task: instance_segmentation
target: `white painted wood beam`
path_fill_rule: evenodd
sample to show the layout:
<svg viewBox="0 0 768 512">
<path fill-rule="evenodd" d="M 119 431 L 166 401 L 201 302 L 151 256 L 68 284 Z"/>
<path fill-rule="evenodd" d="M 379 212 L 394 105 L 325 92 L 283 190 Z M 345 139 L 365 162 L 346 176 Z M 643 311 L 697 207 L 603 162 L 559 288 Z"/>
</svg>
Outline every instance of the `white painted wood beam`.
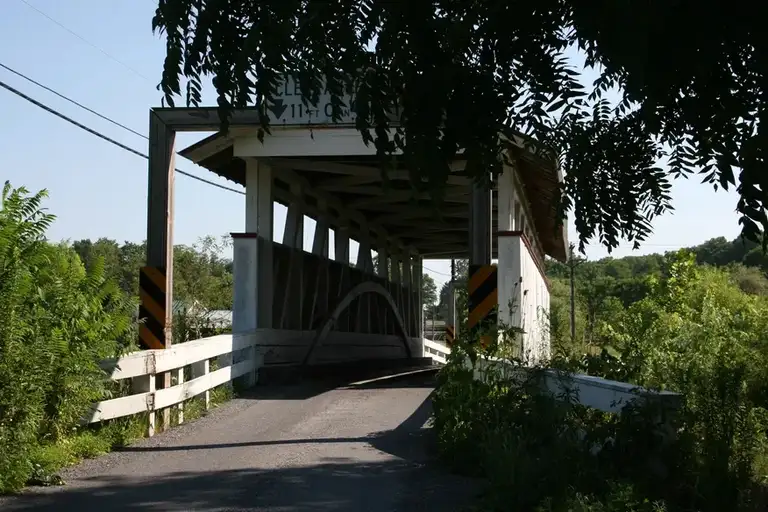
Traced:
<svg viewBox="0 0 768 512">
<path fill-rule="evenodd" d="M 337 198 L 330 194 L 325 193 L 312 188 L 310 184 L 301 176 L 290 169 L 282 168 L 279 171 L 280 178 L 290 183 L 293 190 L 290 194 L 298 195 L 293 186 L 298 185 L 301 187 L 301 194 L 306 193 L 313 196 L 319 200 L 323 200 L 328 208 L 332 208 L 341 214 L 332 220 L 336 226 L 347 227 L 351 236 L 358 235 L 361 237 L 369 236 L 372 234 L 392 240 L 396 244 L 401 244 L 398 237 L 388 232 L 384 227 L 368 221 L 365 215 L 343 203 Z M 349 224 L 343 225 L 346 219 L 352 220 L 360 226 L 360 230 L 353 230 Z M 305 204 L 304 209 L 318 215 L 320 214 L 317 209 Z M 288 194 L 281 192 L 282 197 L 288 197 Z M 303 195 L 296 197 L 301 197 L 303 202 Z"/>
<path fill-rule="evenodd" d="M 303 199 L 302 188 L 300 184 L 291 184 L 291 190 L 295 200 L 289 204 L 286 218 L 283 241 L 283 244 L 298 249 L 303 249 L 304 235 L 304 215 L 305 207 Z"/>
<path fill-rule="evenodd" d="M 350 237 L 347 229 L 342 227 L 338 227 L 334 229 L 334 244 L 335 246 L 334 257 L 336 261 L 347 264 L 349 263 L 349 245 Z"/>
<path fill-rule="evenodd" d="M 329 230 L 330 224 L 326 210 L 325 201 L 320 201 L 318 207 L 320 214 L 316 219 L 316 223 L 312 251 L 315 254 L 327 258 L 329 251 Z"/>
<path fill-rule="evenodd" d="M 257 253 L 255 257 L 257 276 L 257 285 L 254 291 L 250 289 L 251 283 L 247 284 L 248 288 L 245 293 L 256 293 L 256 308 L 253 312 L 256 316 L 256 327 L 271 327 L 272 321 L 273 286 L 273 249 L 271 243 L 274 239 L 273 232 L 274 211 L 273 182 L 273 175 L 271 167 L 268 162 L 258 161 L 250 158 L 246 162 L 246 233 L 251 233 L 268 242 L 257 247 Z M 249 242 L 241 239 L 240 244 L 246 246 Z"/>
<path fill-rule="evenodd" d="M 380 168 L 375 165 L 356 165 L 323 160 L 309 160 L 297 158 L 273 158 L 274 164 L 284 167 L 307 172 L 318 172 L 342 175 L 319 186 L 324 190 L 341 190 L 336 188 L 378 182 L 383 178 Z M 392 169 L 387 172 L 387 178 L 391 180 L 410 180 L 410 175 L 407 170 Z M 448 176 L 447 181 L 448 185 L 465 187 L 471 184 L 471 179 L 464 176 Z"/>
</svg>

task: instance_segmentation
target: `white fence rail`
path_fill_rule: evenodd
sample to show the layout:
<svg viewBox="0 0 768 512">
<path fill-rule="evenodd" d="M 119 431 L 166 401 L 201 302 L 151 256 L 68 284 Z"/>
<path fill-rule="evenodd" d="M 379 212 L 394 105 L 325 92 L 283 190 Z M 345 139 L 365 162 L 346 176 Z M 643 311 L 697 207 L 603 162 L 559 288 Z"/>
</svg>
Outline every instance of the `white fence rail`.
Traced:
<svg viewBox="0 0 768 512">
<path fill-rule="evenodd" d="M 431 357 L 436 363 L 447 364 L 447 358 L 450 353 L 450 349 L 446 345 L 426 339 L 423 339 L 423 353 L 424 357 Z"/>
<path fill-rule="evenodd" d="M 82 422 L 88 424 L 147 412 L 149 419 L 148 436 L 155 435 L 156 411 L 169 411 L 172 406 L 177 408 L 178 423 L 184 422 L 183 403 L 196 396 L 205 395 L 205 408 L 210 406 L 210 390 L 245 375 L 246 386 L 255 385 L 259 366 L 274 364 L 298 364 L 303 360 L 316 334 L 314 331 L 301 331 L 256 329 L 247 333 L 219 335 L 183 343 L 164 350 L 145 350 L 102 362 L 107 378 L 114 381 L 130 380 L 130 395 L 97 402 Z M 396 336 L 362 335 L 333 331 L 316 350 L 313 360 L 318 363 L 348 362 L 358 358 L 401 358 L 406 354 L 402 339 Z M 170 372 L 175 381 L 171 387 L 157 388 L 157 377 Z M 419 340 L 414 338 L 408 340 L 413 351 L 419 346 Z M 189 366 L 191 379 L 185 382 L 185 370 Z M 217 367 L 211 372 L 211 360 L 217 360 Z"/>
<path fill-rule="evenodd" d="M 576 397 L 580 404 L 606 412 L 618 413 L 628 404 L 633 401 L 655 399 L 661 400 L 664 404 L 670 407 L 676 407 L 681 397 L 678 393 L 666 391 L 652 391 L 627 383 L 600 378 L 582 374 L 566 374 L 553 370 L 546 370 L 544 386 L 553 396 L 560 396 L 566 393 Z M 450 347 L 424 339 L 424 357 L 431 357 L 436 362 L 445 364 L 450 353 Z M 474 371 L 476 380 L 483 379 L 491 366 L 512 368 L 503 360 L 492 358 L 479 359 Z M 514 379 L 513 374 L 508 375 Z"/>
<path fill-rule="evenodd" d="M 197 340 L 178 345 L 166 350 L 149 350 L 132 353 L 116 359 L 104 361 L 101 366 L 113 381 L 131 379 L 131 395 L 102 401 L 93 405 L 90 413 L 82 422 L 91 423 L 147 412 L 149 416 L 148 436 L 154 435 L 156 411 L 178 405 L 178 422 L 183 423 L 183 402 L 204 393 L 206 409 L 210 403 L 209 390 L 243 376 L 247 375 L 250 382 L 255 382 L 257 364 L 255 347 L 256 337 L 249 334 L 235 336 L 227 334 Z M 156 390 L 156 377 L 170 371 L 177 378 L 174 386 Z M 242 361 L 232 364 L 232 354 L 249 349 Z M 210 372 L 210 361 L 217 357 L 220 368 Z M 184 382 L 184 370 L 185 366 L 191 366 L 191 379 Z"/>
<path fill-rule="evenodd" d="M 184 343 L 165 350 L 146 350 L 103 362 L 102 367 L 112 381 L 131 379 L 130 395 L 97 402 L 92 407 L 90 413 L 82 422 L 88 424 L 147 412 L 149 417 L 148 435 L 154 435 L 156 412 L 176 406 L 178 410 L 178 424 L 183 422 L 183 402 L 203 394 L 206 408 L 210 405 L 209 390 L 245 375 L 248 384 L 256 384 L 256 372 L 264 357 L 258 347 L 259 332 L 235 335 L 230 334 L 215 336 Z M 677 393 L 648 391 L 630 384 L 579 374 L 562 375 L 554 370 L 549 370 L 545 380 L 546 387 L 554 396 L 566 392 L 575 393 L 581 404 L 608 412 L 619 412 L 627 403 L 638 398 L 656 397 L 675 403 L 680 397 Z M 423 355 L 445 365 L 451 350 L 446 345 L 425 339 L 423 343 Z M 168 372 L 175 376 L 175 385 L 156 390 L 156 377 Z M 485 360 L 475 367 L 475 377 L 482 380 L 489 365 L 505 364 L 502 360 Z M 184 381 L 184 368 L 190 366 L 192 379 Z M 213 358 L 218 360 L 218 368 L 211 372 L 210 363 Z M 233 363 L 233 354 L 243 353 L 239 361 Z"/>
</svg>

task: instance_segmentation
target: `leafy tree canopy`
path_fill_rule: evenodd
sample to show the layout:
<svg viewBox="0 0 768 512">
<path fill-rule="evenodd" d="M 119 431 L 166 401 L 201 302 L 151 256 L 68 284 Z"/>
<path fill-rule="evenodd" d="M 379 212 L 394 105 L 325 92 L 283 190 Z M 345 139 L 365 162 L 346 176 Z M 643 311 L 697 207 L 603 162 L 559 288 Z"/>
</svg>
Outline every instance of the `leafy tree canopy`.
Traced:
<svg viewBox="0 0 768 512">
<path fill-rule="evenodd" d="M 430 311 L 435 305 L 437 301 L 437 290 L 435 280 L 428 274 L 424 273 L 422 276 L 422 298 L 423 306 Z"/>
<path fill-rule="evenodd" d="M 573 213 L 582 246 L 595 236 L 610 249 L 623 237 L 638 244 L 651 232 L 651 219 L 671 208 L 671 178 L 698 172 L 715 188 L 736 185 L 741 198 L 737 206 L 744 235 L 756 241 L 768 228 L 764 207 L 768 175 L 763 170 L 768 134 L 764 128 L 766 85 L 766 40 L 757 6 L 743 2 L 658 2 L 541 0 L 536 2 L 503 2 L 477 0 L 418 2 L 287 0 L 160 0 L 152 28 L 167 33 L 167 53 L 160 86 L 169 105 L 185 89 L 187 105 L 200 104 L 203 77 L 212 76 L 224 125 L 232 108 L 257 105 L 262 109 L 270 102 L 281 74 L 295 75 L 305 98 L 317 98 L 324 81 L 334 99 L 353 92 L 358 126 L 365 140 L 374 142 L 381 157 L 398 147 L 403 151 L 415 189 L 428 189 L 438 200 L 449 171 L 448 163 L 462 147 L 468 159 L 467 172 L 477 178 L 500 171 L 503 143 L 498 134 L 526 133 L 552 149 L 566 175 L 559 211 Z M 567 65 L 566 50 L 580 48 L 587 56 L 587 64 L 601 71 L 591 90 L 580 83 L 581 72 Z M 396 102 L 401 106 L 398 135 L 389 140 L 387 113 Z M 618 105 L 612 105 L 601 95 L 615 87 L 622 94 Z"/>
</svg>

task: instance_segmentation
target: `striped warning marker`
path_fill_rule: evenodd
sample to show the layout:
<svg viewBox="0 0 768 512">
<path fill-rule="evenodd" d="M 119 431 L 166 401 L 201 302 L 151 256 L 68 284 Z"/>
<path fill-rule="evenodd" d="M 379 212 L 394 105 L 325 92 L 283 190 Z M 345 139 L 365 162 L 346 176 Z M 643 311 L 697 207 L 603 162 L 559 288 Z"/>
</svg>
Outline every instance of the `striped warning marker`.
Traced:
<svg viewBox="0 0 768 512">
<path fill-rule="evenodd" d="M 139 326 L 139 336 L 142 347 L 146 349 L 165 349 L 166 298 L 166 273 L 164 268 L 147 266 L 140 269 L 139 284 L 140 303 L 139 312 L 139 317 L 142 321 Z"/>
<path fill-rule="evenodd" d="M 497 315 L 496 311 L 498 300 L 497 277 L 497 267 L 493 265 L 470 265 L 468 289 L 469 294 L 468 301 L 469 310 L 468 327 L 472 332 L 483 331 L 495 325 L 497 320 Z M 483 345 L 487 345 L 490 340 L 482 339 Z"/>
<path fill-rule="evenodd" d="M 446 344 L 449 348 L 455 341 L 455 330 L 454 326 L 448 324 L 445 328 L 445 332 L 444 337 Z"/>
</svg>

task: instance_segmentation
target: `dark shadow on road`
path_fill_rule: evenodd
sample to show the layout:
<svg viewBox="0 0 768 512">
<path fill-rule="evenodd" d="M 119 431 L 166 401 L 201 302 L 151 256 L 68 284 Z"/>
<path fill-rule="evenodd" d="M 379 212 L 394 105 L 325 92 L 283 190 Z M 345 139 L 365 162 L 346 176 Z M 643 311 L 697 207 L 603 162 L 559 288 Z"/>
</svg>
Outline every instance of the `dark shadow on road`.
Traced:
<svg viewBox="0 0 768 512">
<path fill-rule="evenodd" d="M 127 453 L 192 451 L 260 446 L 325 444 L 348 443 L 368 443 L 379 450 L 410 461 L 426 462 L 427 457 L 422 453 L 425 447 L 431 457 L 433 442 L 431 429 L 425 427 L 431 416 L 431 401 L 427 399 L 402 423 L 395 429 L 361 437 L 309 438 L 272 440 L 235 443 L 164 446 L 128 446 L 115 450 Z"/>
<path fill-rule="evenodd" d="M 427 371 L 421 371 L 417 374 L 412 374 L 404 373 L 372 381 L 365 381 L 358 383 L 341 384 L 337 389 L 355 389 L 359 390 L 368 389 L 392 389 L 415 388 L 434 388 L 436 384 L 435 379 L 438 369 L 431 369 Z"/>
<path fill-rule="evenodd" d="M 447 473 L 431 463 L 434 459 L 429 448 L 432 443 L 432 430 L 424 427 L 430 417 L 431 403 L 427 398 L 411 415 L 395 429 L 360 438 L 329 438 L 271 441 L 234 445 L 245 446 L 282 444 L 366 442 L 377 449 L 395 456 L 395 460 L 373 463 L 350 459 L 327 459 L 313 466 L 276 469 L 258 469 L 203 472 L 181 472 L 143 479 L 95 477 L 81 483 L 80 487 L 50 489 L 16 497 L 0 504 L 0 509 L 10 511 L 66 511 L 211 510 L 249 510 L 290 512 L 307 511 L 369 511 L 373 512 L 460 511 L 472 504 L 481 488 L 478 482 Z M 126 448 L 126 451 L 153 451 L 227 448 L 233 445 L 212 445 L 142 448 Z"/>
<path fill-rule="evenodd" d="M 456 477 L 426 470 L 405 461 L 394 461 L 382 463 L 364 463 L 344 459 L 332 460 L 309 467 L 265 470 L 239 470 L 208 472 L 182 472 L 166 475 L 160 480 L 95 477 L 88 482 L 90 487 L 19 497 L 3 507 L 4 511 L 33 511 L 68 512 L 90 511 L 251 510 L 291 512 L 305 511 L 396 512 L 423 511 L 458 511 L 472 502 L 472 492 Z"/>
<path fill-rule="evenodd" d="M 259 384 L 245 393 L 243 397 L 289 399 L 303 400 L 328 390 L 355 382 L 397 374 L 432 367 L 436 373 L 437 368 L 432 366 L 431 359 L 421 357 L 409 359 L 388 359 L 368 360 L 339 363 L 311 365 L 278 365 L 262 367 L 259 371 Z"/>
<path fill-rule="evenodd" d="M 434 387 L 434 378 L 439 368 L 423 369 L 407 368 L 405 369 L 387 370 L 321 375 L 304 378 L 290 382 L 261 385 L 248 389 L 238 391 L 238 398 L 261 400 L 305 400 L 335 389 L 390 389 L 415 387 L 422 388 Z M 416 370 L 426 370 L 414 375 L 409 373 Z M 378 379 L 371 382 L 365 382 L 372 379 Z"/>
<path fill-rule="evenodd" d="M 421 464 L 431 463 L 435 461 L 436 454 L 434 432 L 428 425 L 432 410 L 431 399 L 427 397 L 409 417 L 393 430 L 380 432 L 369 437 L 368 441 L 374 448 L 402 459 Z"/>
</svg>

